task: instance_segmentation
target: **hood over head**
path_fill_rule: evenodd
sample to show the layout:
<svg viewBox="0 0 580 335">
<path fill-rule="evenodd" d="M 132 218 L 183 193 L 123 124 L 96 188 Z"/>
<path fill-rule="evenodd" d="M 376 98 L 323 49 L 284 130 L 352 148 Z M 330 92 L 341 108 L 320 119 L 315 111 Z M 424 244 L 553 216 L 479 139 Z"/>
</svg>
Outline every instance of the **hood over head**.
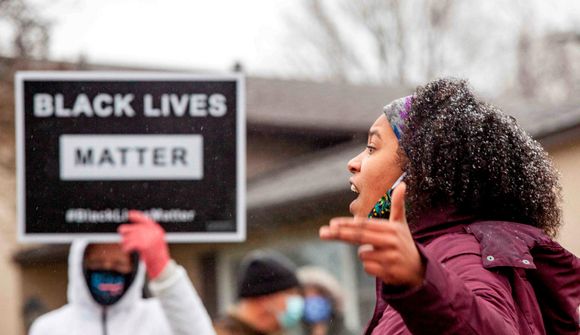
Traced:
<svg viewBox="0 0 580 335">
<path fill-rule="evenodd" d="M 69 304 L 78 305 L 88 308 L 102 309 L 102 307 L 92 297 L 87 284 L 83 270 L 84 254 L 87 247 L 90 243 L 85 240 L 77 240 L 71 244 L 68 261 L 68 284 L 67 295 Z M 128 308 L 134 305 L 138 300 L 142 299 L 142 292 L 145 281 L 145 267 L 141 260 L 138 264 L 135 277 L 122 298 L 116 303 L 108 307 L 109 309 Z"/>
</svg>

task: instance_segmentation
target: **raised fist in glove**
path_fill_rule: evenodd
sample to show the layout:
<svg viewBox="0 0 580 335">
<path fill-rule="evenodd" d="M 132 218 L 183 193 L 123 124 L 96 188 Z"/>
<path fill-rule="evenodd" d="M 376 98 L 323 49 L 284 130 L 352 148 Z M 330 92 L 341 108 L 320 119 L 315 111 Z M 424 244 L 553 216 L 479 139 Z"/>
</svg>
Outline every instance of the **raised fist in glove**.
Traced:
<svg viewBox="0 0 580 335">
<path fill-rule="evenodd" d="M 165 240 L 165 231 L 159 224 L 141 212 L 136 210 L 130 210 L 128 219 L 132 223 L 123 224 L 118 227 L 118 231 L 122 238 L 121 246 L 124 251 L 128 253 L 134 251 L 138 252 L 146 267 L 149 278 L 154 279 L 159 276 L 168 263 L 170 259 L 168 246 Z"/>
</svg>

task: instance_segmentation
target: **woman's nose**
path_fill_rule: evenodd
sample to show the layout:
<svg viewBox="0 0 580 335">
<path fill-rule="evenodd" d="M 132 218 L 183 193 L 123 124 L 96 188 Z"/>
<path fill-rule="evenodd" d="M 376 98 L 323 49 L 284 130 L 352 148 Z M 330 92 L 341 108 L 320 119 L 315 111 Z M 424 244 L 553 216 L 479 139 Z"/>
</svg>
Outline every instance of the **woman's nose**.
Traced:
<svg viewBox="0 0 580 335">
<path fill-rule="evenodd" d="M 361 161 L 360 156 L 361 158 L 361 154 L 358 155 L 350 160 L 347 165 L 347 168 L 349 172 L 354 174 L 355 173 L 360 172 Z"/>
</svg>

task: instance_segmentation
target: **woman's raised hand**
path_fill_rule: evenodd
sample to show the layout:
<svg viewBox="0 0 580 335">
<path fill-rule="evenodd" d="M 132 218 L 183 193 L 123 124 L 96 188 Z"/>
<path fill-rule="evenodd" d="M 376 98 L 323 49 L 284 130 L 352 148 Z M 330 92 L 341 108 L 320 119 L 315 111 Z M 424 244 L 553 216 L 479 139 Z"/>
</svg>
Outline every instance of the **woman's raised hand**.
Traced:
<svg viewBox="0 0 580 335">
<path fill-rule="evenodd" d="M 414 287 L 422 284 L 424 276 L 424 265 L 407 224 L 405 209 L 405 198 L 406 184 L 402 182 L 394 191 L 392 197 L 391 213 L 389 220 L 377 219 L 357 219 L 350 217 L 333 218 L 328 226 L 321 227 L 319 234 L 322 240 L 336 240 L 359 246 L 359 257 L 363 263 L 364 269 L 368 274 L 378 277 L 386 284 L 397 286 Z"/>
</svg>

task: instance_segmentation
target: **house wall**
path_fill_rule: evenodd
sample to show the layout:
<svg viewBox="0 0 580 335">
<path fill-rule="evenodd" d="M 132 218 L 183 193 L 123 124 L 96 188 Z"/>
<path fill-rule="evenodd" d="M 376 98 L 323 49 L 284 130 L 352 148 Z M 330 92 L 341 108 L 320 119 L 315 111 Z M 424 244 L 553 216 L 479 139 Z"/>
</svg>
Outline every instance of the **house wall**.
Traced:
<svg viewBox="0 0 580 335">
<path fill-rule="evenodd" d="M 272 132 L 267 134 L 251 131 L 251 126 L 249 127 L 247 142 L 247 178 L 249 180 L 274 170 L 287 167 L 289 162 L 304 155 L 351 139 L 344 136 L 313 137 L 312 135 L 298 134 L 279 134 Z"/>
<path fill-rule="evenodd" d="M 247 178 L 251 180 L 253 178 L 277 168 L 279 168 L 292 159 L 300 156 L 313 150 L 308 143 L 277 138 L 272 136 L 258 135 L 255 136 L 249 135 L 247 141 Z"/>
<path fill-rule="evenodd" d="M 563 225 L 558 236 L 559 242 L 566 248 L 574 253 L 575 255 L 580 256 L 580 140 L 551 148 L 549 152 L 553 159 L 556 166 L 560 173 L 563 199 Z"/>
<path fill-rule="evenodd" d="M 19 334 L 22 330 L 20 319 L 21 303 L 21 289 L 22 285 L 19 267 L 12 260 L 13 255 L 16 253 L 19 247 L 16 242 L 16 183 L 13 171 L 0 166 L 0 275 L 0 334 Z"/>
<path fill-rule="evenodd" d="M 19 246 L 16 242 L 16 185 L 14 165 L 15 160 L 13 126 L 13 91 L 11 81 L 0 78 L 0 274 L 0 330 L 0 334 L 19 334 L 22 330 L 22 325 L 20 321 L 21 301 L 21 283 L 20 269 L 12 260 L 13 255 L 17 252 Z M 4 68 L 0 65 L 0 77 Z"/>
<path fill-rule="evenodd" d="M 34 299 L 41 304 L 41 309 L 40 314 L 56 309 L 64 305 L 67 300 L 67 269 L 66 262 L 64 259 L 59 261 L 37 263 L 21 267 L 21 273 L 22 287 L 20 292 L 22 301 L 20 302 L 23 306 L 28 302 Z M 19 310 L 18 321 L 25 327 L 24 315 L 22 310 Z"/>
</svg>

